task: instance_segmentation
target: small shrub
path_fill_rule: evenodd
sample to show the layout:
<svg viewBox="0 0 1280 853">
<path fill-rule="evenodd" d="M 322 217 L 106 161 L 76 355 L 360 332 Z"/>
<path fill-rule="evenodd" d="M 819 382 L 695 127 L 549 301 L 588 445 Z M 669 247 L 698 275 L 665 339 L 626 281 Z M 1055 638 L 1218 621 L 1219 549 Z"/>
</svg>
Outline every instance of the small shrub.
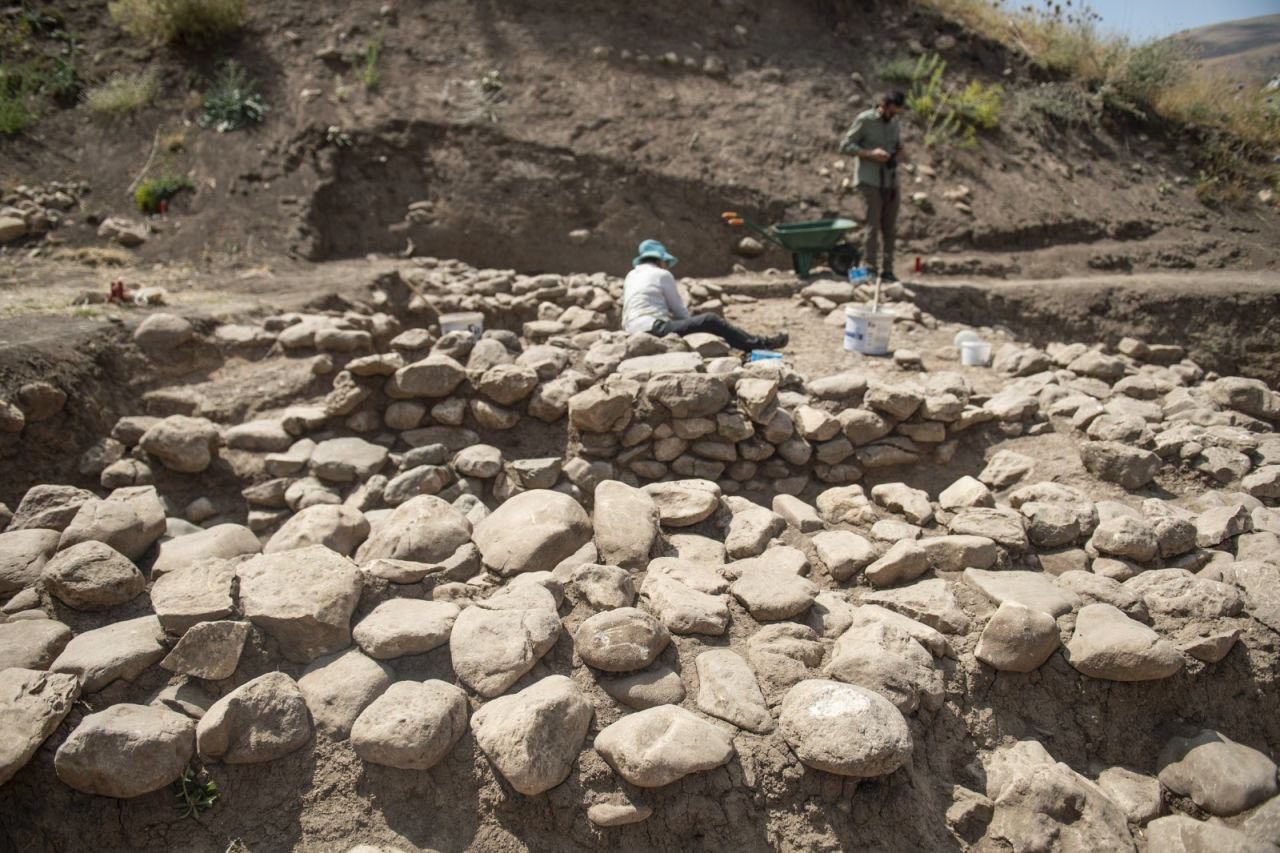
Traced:
<svg viewBox="0 0 1280 853">
<path fill-rule="evenodd" d="M 1120 94 L 1134 103 L 1154 103 L 1163 92 L 1174 85 L 1188 73 L 1190 66 L 1185 45 L 1166 40 L 1161 40 L 1140 45 L 1128 52 L 1111 80 Z"/>
<path fill-rule="evenodd" d="M 380 78 L 378 64 L 383 44 L 383 35 L 378 34 L 356 55 L 357 62 L 353 64 L 358 66 L 362 83 L 366 90 L 373 90 L 377 88 Z"/>
<path fill-rule="evenodd" d="M 1015 92 L 1011 108 L 1015 121 L 1044 129 L 1046 126 L 1059 127 L 1093 126 L 1099 118 L 1099 105 L 1097 99 L 1078 83 L 1069 81 L 1060 83 L 1051 83 Z"/>
<path fill-rule="evenodd" d="M 181 817 L 196 818 L 201 812 L 211 808 L 222 797 L 215 781 L 210 780 L 200 781 L 205 774 L 190 766 L 184 770 L 178 782 L 180 789 L 177 794 L 175 806 Z"/>
<path fill-rule="evenodd" d="M 59 106 L 67 107 L 74 106 L 81 98 L 86 84 L 71 60 L 65 57 L 57 56 L 46 58 L 38 75 L 38 85 L 43 95 Z M 68 49 L 72 55 L 77 48 L 73 42 Z"/>
<path fill-rule="evenodd" d="M 124 116 L 146 106 L 154 99 L 159 87 L 159 73 L 154 69 L 145 69 L 134 73 L 114 74 L 105 82 L 86 91 L 84 95 L 84 103 L 91 111 L 116 116 Z"/>
<path fill-rule="evenodd" d="M 239 31 L 244 25 L 247 18 L 247 0 L 117 0 L 108 4 L 108 9 L 112 17 L 125 32 L 145 41 L 164 44 L 181 43 L 199 46 L 215 43 Z"/>
<path fill-rule="evenodd" d="M 961 90 L 943 80 L 946 64 L 936 53 L 920 56 L 913 71 L 915 80 L 907 97 L 907 107 L 925 123 L 925 144 L 929 146 L 954 144 L 969 145 L 975 141 L 977 131 L 993 129 L 998 125 L 1001 105 L 1002 88 L 999 84 L 989 85 L 973 80 Z"/>
<path fill-rule="evenodd" d="M 135 192 L 135 202 L 140 212 L 151 215 L 160 212 L 162 202 L 166 202 L 182 191 L 194 191 L 194 185 L 189 178 L 182 176 L 165 175 L 159 178 L 150 179 L 142 183 Z"/>
<path fill-rule="evenodd" d="M 353 142 L 351 137 L 344 129 L 341 125 L 331 125 L 326 128 L 325 135 L 324 144 L 330 146 L 340 149 L 352 148 Z"/>
<path fill-rule="evenodd" d="M 23 71 L 0 66 L 0 134 L 11 137 L 19 135 L 28 127 L 36 121 L 40 113 L 40 104 L 38 96 L 38 89 L 33 79 Z"/>
<path fill-rule="evenodd" d="M 482 93 L 488 97 L 495 100 L 499 97 L 505 88 L 505 84 L 501 77 L 500 73 L 497 69 L 492 69 L 487 72 L 479 79 L 478 84 Z"/>
<path fill-rule="evenodd" d="M 876 66 L 874 70 L 876 75 L 886 82 L 915 83 L 916 77 L 918 62 L 906 56 L 896 56 Z"/>
<path fill-rule="evenodd" d="M 221 133 L 246 128 L 261 122 L 269 109 L 265 101 L 255 90 L 255 83 L 248 78 L 244 69 L 232 60 L 228 60 L 203 98 L 203 111 L 199 121 L 201 126 L 210 127 Z"/>
</svg>

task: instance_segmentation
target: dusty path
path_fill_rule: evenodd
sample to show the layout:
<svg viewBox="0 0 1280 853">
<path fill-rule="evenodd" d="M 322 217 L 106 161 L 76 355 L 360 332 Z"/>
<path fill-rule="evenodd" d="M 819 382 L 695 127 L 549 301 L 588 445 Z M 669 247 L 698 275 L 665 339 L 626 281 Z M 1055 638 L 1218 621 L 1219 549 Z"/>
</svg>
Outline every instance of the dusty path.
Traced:
<svg viewBox="0 0 1280 853">
<path fill-rule="evenodd" d="M 1241 343 L 1238 332 L 1227 332 L 1215 343 L 1205 323 L 1177 323 L 1181 312 L 1198 312 L 1201 320 L 1211 314 L 1215 324 L 1269 332 L 1280 335 L 1280 275 L 1265 271 L 1216 271 L 1187 273 L 1116 274 L 1048 279 L 997 279 L 921 276 L 911 279 L 919 307 L 943 320 L 978 326 L 1004 325 L 1023 337 L 1046 335 L 1045 340 L 1102 339 L 1128 334 L 1209 350 Z M 0 345 L 65 342 L 70 335 L 90 334 L 106 320 L 140 318 L 140 311 L 83 301 L 106 295 L 112 278 L 123 278 L 128 288 L 163 287 L 170 309 L 186 314 L 224 317 L 290 307 L 331 292 L 351 297 L 379 276 L 413 262 L 393 258 L 372 257 L 365 259 L 312 264 L 285 261 L 271 266 L 210 270 L 187 266 L 88 267 L 82 264 L 38 259 L 19 262 L 0 270 Z M 804 284 L 792 276 L 751 273 L 704 279 L 730 292 L 770 299 L 762 305 L 731 305 L 727 315 L 746 324 L 792 326 L 791 314 L 778 315 L 777 298 L 796 293 Z M 1265 344 L 1254 352 L 1265 354 Z"/>
</svg>

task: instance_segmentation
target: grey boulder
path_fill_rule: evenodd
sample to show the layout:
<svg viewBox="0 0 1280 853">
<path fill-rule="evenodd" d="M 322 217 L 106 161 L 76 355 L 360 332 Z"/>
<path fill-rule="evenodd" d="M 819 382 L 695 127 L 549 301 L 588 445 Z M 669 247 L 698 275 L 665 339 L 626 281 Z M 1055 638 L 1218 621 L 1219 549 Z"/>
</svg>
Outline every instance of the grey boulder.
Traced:
<svg viewBox="0 0 1280 853">
<path fill-rule="evenodd" d="M 813 768 L 840 775 L 858 777 L 876 777 L 891 773 L 903 765 L 911 755 L 913 747 L 911 733 L 901 712 L 888 700 L 872 691 L 852 684 L 809 678 L 788 690 L 780 708 L 779 727 L 782 736 L 802 763 Z"/>
<path fill-rule="evenodd" d="M 533 796 L 555 787 L 566 779 L 577 757 L 594 713 L 592 705 L 570 679 L 562 675 L 552 675 L 513 695 L 499 697 L 488 702 L 473 715 L 471 725 L 477 744 L 505 779 L 520 793 Z"/>
<path fill-rule="evenodd" d="M 622 778 L 631 784 L 647 788 L 664 786 L 695 772 L 709 770 L 726 764 L 736 753 L 732 741 L 723 730 L 679 706 L 661 705 L 627 715 L 599 731 L 594 742 L 595 749 Z"/>
<path fill-rule="evenodd" d="M 86 716 L 57 750 L 54 763 L 58 778 L 73 789 L 86 793 L 123 799 L 138 796 L 165 787 L 178 779 L 194 754 L 196 723 L 187 716 L 160 707 L 121 703 Z"/>
<path fill-rule="evenodd" d="M 240 605 L 245 617 L 275 639 L 284 655 L 292 660 L 305 663 L 317 657 L 346 647 L 351 641 L 350 620 L 360 596 L 362 581 L 360 572 L 350 560 L 322 546 L 316 546 L 275 554 L 254 556 L 238 567 Z"/>
<path fill-rule="evenodd" d="M 598 613 L 588 618 L 579 626 L 574 638 L 575 649 L 584 662 L 593 667 L 608 672 L 626 672 L 641 669 L 649 665 L 666 647 L 670 641 L 670 633 L 658 619 L 633 607 L 623 607 Z"/>
<path fill-rule="evenodd" d="M 403 681 L 395 683 L 364 709 L 351 728 L 351 743 L 357 755 L 366 762 L 408 770 L 427 770 L 443 759 L 467 730 L 467 696 L 455 686 L 434 679 L 421 682 Z"/>
<path fill-rule="evenodd" d="M 129 486 L 114 490 L 106 500 L 85 501 L 60 537 L 59 548 L 65 549 L 82 542 L 97 541 L 105 543 L 132 560 L 138 560 L 165 533 L 165 511 L 154 486 Z"/>
<path fill-rule="evenodd" d="M 472 526 L 467 517 L 441 498 L 429 495 L 420 495 L 401 504 L 375 529 L 356 553 L 357 562 L 364 564 L 377 560 L 399 560 L 426 563 L 441 563 L 453 556 L 458 549 L 472 540 Z"/>
<path fill-rule="evenodd" d="M 76 610 L 102 610 L 130 601 L 145 589 L 146 580 L 131 560 L 105 543 L 97 541 L 86 541 L 61 551 L 46 563 L 42 571 L 42 578 L 47 590 L 66 605 Z"/>
<path fill-rule="evenodd" d="M 281 672 L 269 672 L 240 686 L 213 704 L 199 721 L 196 733 L 198 750 L 202 757 L 232 764 L 258 763 L 275 760 L 291 753 L 305 745 L 311 736 L 311 722 L 303 695 L 292 678 Z"/>
<path fill-rule="evenodd" d="M 499 574 L 507 576 L 529 571 L 550 571 L 592 539 L 591 521 L 580 504 L 568 495 L 550 490 L 530 490 L 507 500 L 475 527 L 473 539 L 480 551 L 484 565 Z"/>
<path fill-rule="evenodd" d="M 365 709 L 394 682 L 394 673 L 389 666 L 366 656 L 358 649 L 352 648 L 314 660 L 298 680 L 298 685 L 317 729 L 338 740 L 348 737 L 354 722 Z"/>
<path fill-rule="evenodd" d="M 42 743 L 60 724 L 80 694 L 77 679 L 71 675 L 51 673 L 13 667 L 0 670 L 0 785 L 4 784 L 28 762 Z"/>
<path fill-rule="evenodd" d="M 1159 754 L 1159 781 L 1174 793 L 1190 797 L 1197 805 L 1213 814 L 1225 817 L 1237 814 L 1277 795 L 1277 766 L 1268 756 L 1257 750 L 1234 741 L 1216 731 L 1206 729 L 1191 737 L 1173 737 Z"/>
<path fill-rule="evenodd" d="M 27 528 L 0 534 L 0 595 L 17 592 L 32 585 L 40 578 L 42 569 L 50 557 L 56 552 L 60 535 L 58 530 L 39 528 Z"/>
</svg>

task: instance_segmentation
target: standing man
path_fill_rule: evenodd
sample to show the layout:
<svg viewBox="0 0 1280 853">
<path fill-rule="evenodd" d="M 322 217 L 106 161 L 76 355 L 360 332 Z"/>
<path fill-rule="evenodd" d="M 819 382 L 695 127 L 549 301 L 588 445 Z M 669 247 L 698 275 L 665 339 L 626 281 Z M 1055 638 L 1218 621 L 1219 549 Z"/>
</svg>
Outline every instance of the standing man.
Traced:
<svg viewBox="0 0 1280 853">
<path fill-rule="evenodd" d="M 842 141 L 839 151 L 859 158 L 855 184 L 866 202 L 867 212 L 867 227 L 863 248 L 865 261 L 872 276 L 878 271 L 882 282 L 894 282 L 893 266 L 896 222 L 900 203 L 900 193 L 897 166 L 901 151 L 899 115 L 905 107 L 905 95 L 901 92 L 893 92 L 883 96 L 876 106 L 857 115 Z M 877 266 L 877 247 L 883 237 L 883 263 Z"/>
</svg>

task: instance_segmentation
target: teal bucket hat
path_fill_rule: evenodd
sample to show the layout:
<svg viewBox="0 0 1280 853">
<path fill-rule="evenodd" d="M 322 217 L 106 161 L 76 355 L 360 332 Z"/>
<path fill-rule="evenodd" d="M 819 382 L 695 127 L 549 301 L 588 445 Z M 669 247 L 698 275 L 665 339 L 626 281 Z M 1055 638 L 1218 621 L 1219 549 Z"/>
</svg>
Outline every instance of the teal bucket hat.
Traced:
<svg viewBox="0 0 1280 853">
<path fill-rule="evenodd" d="M 645 259 L 651 258 L 663 261 L 670 267 L 674 267 L 678 259 L 669 253 L 665 247 L 659 240 L 647 239 L 638 244 L 638 254 L 633 260 L 633 267 L 639 266 Z"/>
</svg>

